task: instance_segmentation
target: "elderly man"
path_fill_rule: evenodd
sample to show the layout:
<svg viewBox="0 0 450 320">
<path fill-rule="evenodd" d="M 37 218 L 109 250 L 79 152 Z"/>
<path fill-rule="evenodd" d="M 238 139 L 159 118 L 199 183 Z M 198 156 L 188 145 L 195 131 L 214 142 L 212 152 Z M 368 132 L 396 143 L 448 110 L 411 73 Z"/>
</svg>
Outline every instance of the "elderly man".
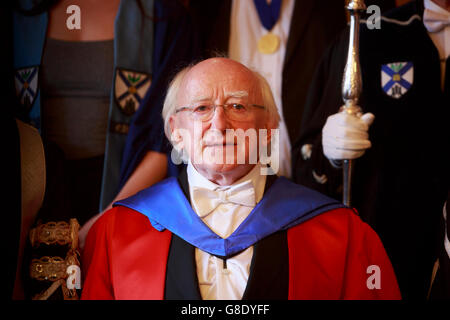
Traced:
<svg viewBox="0 0 450 320">
<path fill-rule="evenodd" d="M 169 88 L 163 111 L 167 134 L 177 150 L 188 158 L 187 170 L 177 179 L 170 178 L 118 203 L 98 220 L 89 233 L 83 257 L 85 280 L 82 299 L 92 299 L 395 299 L 400 297 L 396 279 L 383 247 L 375 232 L 352 211 L 334 200 L 269 173 L 277 173 L 272 161 L 276 155 L 275 140 L 279 116 L 268 85 L 264 78 L 235 61 L 223 58 L 212 58 L 179 72 Z M 271 170 L 267 170 L 267 160 L 259 156 L 269 144 L 272 148 Z M 242 140 L 237 133 L 239 129 L 247 135 Z"/>
</svg>

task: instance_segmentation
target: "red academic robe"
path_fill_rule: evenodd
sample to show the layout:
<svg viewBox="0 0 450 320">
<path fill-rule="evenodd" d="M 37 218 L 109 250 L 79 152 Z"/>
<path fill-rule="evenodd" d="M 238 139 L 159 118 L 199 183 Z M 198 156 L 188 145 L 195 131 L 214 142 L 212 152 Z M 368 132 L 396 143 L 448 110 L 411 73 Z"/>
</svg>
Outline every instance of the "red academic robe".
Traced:
<svg viewBox="0 0 450 320">
<path fill-rule="evenodd" d="M 289 299 L 401 299 L 400 293 L 391 263 L 377 234 L 352 211 L 348 209 L 335 209 L 324 213 L 291 228 L 287 232 L 289 259 Z M 167 230 L 161 232 L 154 229 L 145 215 L 123 206 L 117 206 L 105 213 L 95 224 L 89 232 L 83 254 L 82 264 L 85 278 L 81 299 L 118 299 L 122 300 L 163 299 L 166 274 L 166 267 L 172 233 Z"/>
</svg>

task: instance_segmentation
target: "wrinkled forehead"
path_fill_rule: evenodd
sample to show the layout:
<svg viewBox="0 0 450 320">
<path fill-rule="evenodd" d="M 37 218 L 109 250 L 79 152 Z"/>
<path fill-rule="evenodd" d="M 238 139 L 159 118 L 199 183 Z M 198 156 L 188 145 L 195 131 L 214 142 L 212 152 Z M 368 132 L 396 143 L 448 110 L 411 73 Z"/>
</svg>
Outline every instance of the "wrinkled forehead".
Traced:
<svg viewBox="0 0 450 320">
<path fill-rule="evenodd" d="M 234 97 L 242 97 L 254 103 L 261 103 L 261 94 L 258 85 L 257 79 L 251 70 L 240 64 L 231 60 L 225 59 L 211 59 L 202 62 L 192 68 L 185 76 L 182 82 L 177 100 L 179 104 L 188 104 L 197 100 L 209 100 L 213 102 L 221 101 L 225 102 L 227 98 Z"/>
</svg>

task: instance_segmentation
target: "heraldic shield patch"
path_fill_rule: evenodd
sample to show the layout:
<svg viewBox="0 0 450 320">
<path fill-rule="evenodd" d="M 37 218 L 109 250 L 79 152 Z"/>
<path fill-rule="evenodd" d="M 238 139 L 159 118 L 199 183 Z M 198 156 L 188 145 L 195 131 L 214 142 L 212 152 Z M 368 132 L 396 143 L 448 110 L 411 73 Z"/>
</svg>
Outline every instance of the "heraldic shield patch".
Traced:
<svg viewBox="0 0 450 320">
<path fill-rule="evenodd" d="M 413 83 L 413 78 L 414 70 L 412 62 L 397 62 L 386 64 L 381 66 L 381 85 L 384 92 L 390 97 L 398 99 L 402 97 L 411 87 Z"/>
<path fill-rule="evenodd" d="M 15 82 L 16 95 L 21 105 L 28 111 L 30 110 L 37 96 L 38 92 L 38 76 L 39 66 L 32 66 L 23 68 L 16 69 L 14 78 Z"/>
<path fill-rule="evenodd" d="M 141 102 L 145 96 L 151 84 L 151 77 L 149 74 L 125 69 L 117 68 L 115 76 L 115 99 L 122 112 L 126 115 L 129 116 L 133 115 L 137 110 Z"/>
</svg>

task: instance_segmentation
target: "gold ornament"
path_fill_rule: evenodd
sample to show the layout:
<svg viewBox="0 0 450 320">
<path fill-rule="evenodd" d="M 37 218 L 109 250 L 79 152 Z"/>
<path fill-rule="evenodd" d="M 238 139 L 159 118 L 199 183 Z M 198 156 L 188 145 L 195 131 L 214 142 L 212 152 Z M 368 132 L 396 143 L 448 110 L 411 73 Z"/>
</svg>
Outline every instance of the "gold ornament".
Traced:
<svg viewBox="0 0 450 320">
<path fill-rule="evenodd" d="M 280 43 L 280 40 L 278 36 L 274 34 L 269 32 L 259 39 L 258 44 L 258 51 L 264 54 L 271 54 L 277 51 L 279 47 Z"/>
</svg>

